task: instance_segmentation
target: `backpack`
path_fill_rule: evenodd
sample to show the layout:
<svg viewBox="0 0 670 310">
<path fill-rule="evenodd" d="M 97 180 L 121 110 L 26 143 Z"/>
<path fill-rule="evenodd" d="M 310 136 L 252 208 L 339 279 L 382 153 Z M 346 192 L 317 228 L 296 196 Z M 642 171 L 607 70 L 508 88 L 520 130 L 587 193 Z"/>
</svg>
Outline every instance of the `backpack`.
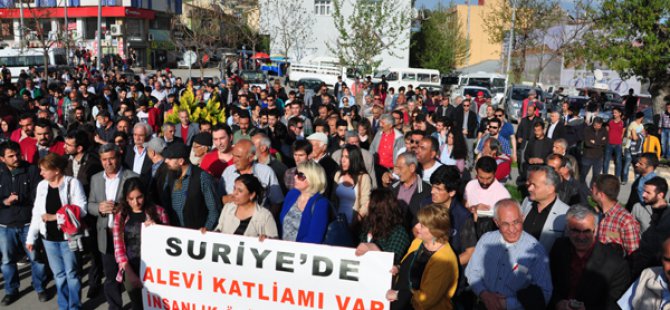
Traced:
<svg viewBox="0 0 670 310">
<path fill-rule="evenodd" d="M 342 213 L 338 213 L 335 207 L 331 203 L 330 201 L 326 200 L 330 209 L 330 219 L 323 242 L 322 244 L 334 246 L 351 247 L 355 247 L 356 245 L 347 221 L 346 216 Z M 319 197 L 312 203 L 311 212 L 313 215 L 316 203 L 324 197 Z"/>
</svg>

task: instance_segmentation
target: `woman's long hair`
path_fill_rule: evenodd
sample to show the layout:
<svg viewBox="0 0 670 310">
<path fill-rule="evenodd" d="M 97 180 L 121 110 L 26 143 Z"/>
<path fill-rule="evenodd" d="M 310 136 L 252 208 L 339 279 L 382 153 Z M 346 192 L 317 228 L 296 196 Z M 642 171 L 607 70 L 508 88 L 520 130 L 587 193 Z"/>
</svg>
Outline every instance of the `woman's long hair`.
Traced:
<svg viewBox="0 0 670 310">
<path fill-rule="evenodd" d="M 359 177 L 364 174 L 367 174 L 364 161 L 360 147 L 354 145 L 346 144 L 342 151 L 342 157 L 345 150 L 348 152 L 349 162 L 349 169 L 345 170 L 341 169 L 340 175 L 344 175 L 347 174 L 351 176 L 354 182 L 355 186 Z"/>
<path fill-rule="evenodd" d="M 465 159 L 467 156 L 467 144 L 464 136 L 461 131 L 457 130 L 452 130 L 447 133 L 447 140 L 449 134 L 453 134 L 453 144 L 451 152 L 451 158 L 456 159 Z"/>
<path fill-rule="evenodd" d="M 382 239 L 388 237 L 388 236 L 396 226 L 401 225 L 403 222 L 402 212 L 397 200 L 392 191 L 384 188 L 379 188 L 371 191 L 368 209 L 368 215 L 363 218 L 362 227 L 362 232 L 366 233 L 370 233 L 377 239 Z"/>
<path fill-rule="evenodd" d="M 139 177 L 134 177 L 126 180 L 123 187 L 123 191 L 122 200 L 119 202 L 121 206 L 120 215 L 121 215 L 122 223 L 132 211 L 132 209 L 127 201 L 127 197 L 132 191 L 137 190 L 141 192 L 144 197 L 144 201 L 142 209 L 148 217 L 158 224 L 162 224 L 156 208 L 155 204 L 151 201 L 145 186 Z"/>
</svg>

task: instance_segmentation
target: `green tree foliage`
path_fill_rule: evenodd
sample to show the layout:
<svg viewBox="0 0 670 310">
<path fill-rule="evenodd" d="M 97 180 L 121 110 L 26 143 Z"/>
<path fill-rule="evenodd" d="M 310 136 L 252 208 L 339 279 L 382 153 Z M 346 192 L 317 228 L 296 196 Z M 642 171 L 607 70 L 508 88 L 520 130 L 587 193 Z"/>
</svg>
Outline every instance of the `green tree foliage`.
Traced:
<svg viewBox="0 0 670 310">
<path fill-rule="evenodd" d="M 333 18 L 338 37 L 334 44 L 327 44 L 330 51 L 338 57 L 341 64 L 353 68 L 357 68 L 365 73 L 370 73 L 380 65 L 381 61 L 379 57 L 385 50 L 392 56 L 398 56 L 393 51 L 398 47 L 403 46 L 409 39 L 409 30 L 411 21 L 409 14 L 412 8 L 402 5 L 402 0 L 333 0 Z M 353 7 L 353 11 L 350 15 L 345 13 L 349 7 Z"/>
<path fill-rule="evenodd" d="M 457 66 L 462 65 L 468 53 L 469 44 L 463 34 L 462 30 L 462 26 L 455 11 L 451 8 L 440 6 L 434 10 L 426 12 L 426 18 L 422 21 L 420 31 L 415 33 L 412 38 L 411 57 L 413 65 L 424 68 L 437 69 L 443 74 L 452 72 Z"/>
<path fill-rule="evenodd" d="M 492 43 L 503 43 L 509 35 L 509 31 L 512 25 L 513 1 L 516 8 L 516 16 L 514 28 L 514 40 L 512 40 L 512 72 L 513 80 L 521 81 L 526 63 L 526 56 L 531 52 L 538 49 L 542 43 L 542 39 L 550 27 L 560 23 L 565 17 L 565 13 L 560 7 L 558 0 L 506 0 L 499 2 L 500 6 L 494 7 L 481 17 L 489 22 L 484 23 L 485 30 L 489 35 L 489 41 Z"/>
<path fill-rule="evenodd" d="M 603 0 L 601 4 L 588 10 L 588 16 L 593 24 L 593 30 L 586 35 L 584 48 L 578 56 L 588 59 L 595 59 L 610 68 L 617 71 L 624 78 L 638 76 L 649 80 L 649 91 L 653 98 L 655 113 L 660 113 L 665 110 L 665 103 L 670 97 L 670 30 L 669 26 L 670 8 L 670 0 Z"/>
</svg>

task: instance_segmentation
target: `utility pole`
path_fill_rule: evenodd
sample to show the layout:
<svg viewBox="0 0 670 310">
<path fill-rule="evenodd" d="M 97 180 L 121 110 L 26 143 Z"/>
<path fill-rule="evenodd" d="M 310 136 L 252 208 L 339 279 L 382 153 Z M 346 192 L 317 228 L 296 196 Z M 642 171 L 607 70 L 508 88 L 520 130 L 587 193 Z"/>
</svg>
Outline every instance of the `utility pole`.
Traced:
<svg viewBox="0 0 670 310">
<path fill-rule="evenodd" d="M 97 60 L 96 65 L 97 71 L 101 69 L 102 47 L 102 34 L 101 30 L 102 18 L 102 1 L 98 1 L 98 15 L 97 36 L 97 44 L 98 42 L 97 49 Z"/>
<path fill-rule="evenodd" d="M 22 53 L 24 46 L 24 42 L 25 38 L 24 31 L 24 18 L 23 1 L 19 1 L 20 22 L 19 33 L 19 42 L 20 50 Z"/>
<path fill-rule="evenodd" d="M 69 43 L 70 43 L 69 36 L 69 32 L 68 9 L 68 0 L 64 0 L 64 12 L 65 32 L 65 40 L 66 61 L 68 65 L 70 64 Z"/>
<path fill-rule="evenodd" d="M 466 0 L 467 10 L 467 18 L 466 25 L 467 23 L 466 32 L 466 41 L 468 45 L 468 50 L 466 54 L 466 57 L 465 64 L 468 65 L 470 64 L 470 56 L 472 49 L 471 40 L 470 42 L 471 22 L 471 11 L 470 0 Z"/>
<path fill-rule="evenodd" d="M 512 7 L 512 18 L 509 38 L 507 54 L 506 76 L 505 87 L 505 94 L 506 96 L 509 83 L 509 74 L 511 66 L 512 58 L 512 50 L 514 46 L 514 33 L 516 14 L 516 0 L 510 0 Z"/>
</svg>

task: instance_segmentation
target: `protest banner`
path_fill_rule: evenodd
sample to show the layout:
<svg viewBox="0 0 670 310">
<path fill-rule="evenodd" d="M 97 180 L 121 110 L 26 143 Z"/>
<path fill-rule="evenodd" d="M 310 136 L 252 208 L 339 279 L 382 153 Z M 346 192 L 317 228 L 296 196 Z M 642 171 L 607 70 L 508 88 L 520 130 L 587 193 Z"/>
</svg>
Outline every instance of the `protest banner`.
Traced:
<svg viewBox="0 0 670 310">
<path fill-rule="evenodd" d="M 290 309 L 329 309 L 378 310 L 389 309 L 389 303 L 384 297 L 391 286 L 392 253 L 380 252 L 371 252 L 359 257 L 355 256 L 354 249 L 268 239 L 262 242 L 256 238 L 209 232 L 202 235 L 201 231 L 158 225 L 143 227 L 141 253 L 142 260 L 140 276 L 144 284 L 143 299 L 145 309 L 233 310 Z"/>
</svg>

